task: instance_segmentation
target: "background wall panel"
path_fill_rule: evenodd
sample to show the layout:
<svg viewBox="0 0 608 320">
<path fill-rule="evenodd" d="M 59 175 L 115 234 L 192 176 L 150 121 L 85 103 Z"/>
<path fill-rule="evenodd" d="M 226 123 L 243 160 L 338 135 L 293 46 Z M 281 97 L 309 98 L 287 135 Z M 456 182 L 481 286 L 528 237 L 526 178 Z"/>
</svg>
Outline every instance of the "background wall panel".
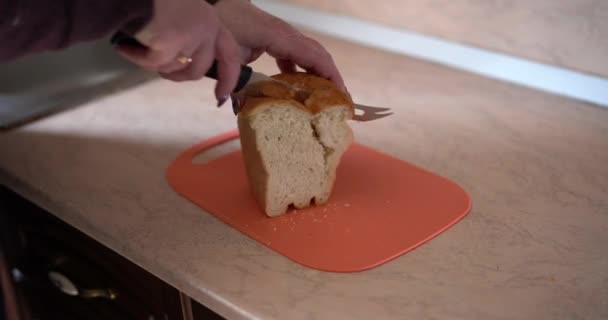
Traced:
<svg viewBox="0 0 608 320">
<path fill-rule="evenodd" d="M 279 0 L 286 3 L 296 4 L 329 12 L 343 14 L 370 21 L 442 38 L 448 40 L 514 55 L 520 57 L 551 64 L 597 75 L 608 76 L 608 0 L 392 0 L 372 1 L 350 0 Z"/>
</svg>

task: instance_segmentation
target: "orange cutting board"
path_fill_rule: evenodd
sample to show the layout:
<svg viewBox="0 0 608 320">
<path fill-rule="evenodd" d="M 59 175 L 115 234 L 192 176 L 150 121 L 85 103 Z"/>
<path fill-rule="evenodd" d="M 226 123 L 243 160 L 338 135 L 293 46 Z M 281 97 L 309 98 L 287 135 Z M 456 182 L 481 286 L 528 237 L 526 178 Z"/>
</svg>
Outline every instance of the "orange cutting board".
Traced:
<svg viewBox="0 0 608 320">
<path fill-rule="evenodd" d="M 366 270 L 383 264 L 407 252 L 429 240 L 456 223 L 470 211 L 471 201 L 467 193 L 456 184 L 444 178 L 396 158 L 359 144 L 353 144 L 343 157 L 339 166 L 334 190 L 328 203 L 304 209 L 293 210 L 280 217 L 270 218 L 265 215 L 250 192 L 240 150 L 202 164 L 195 164 L 192 160 L 196 155 L 222 143 L 238 137 L 238 131 L 231 131 L 196 145 L 179 155 L 167 170 L 168 181 L 175 191 L 202 208 L 204 214 L 209 213 L 265 246 L 302 265 L 319 270 L 335 272 L 352 272 Z"/>
</svg>

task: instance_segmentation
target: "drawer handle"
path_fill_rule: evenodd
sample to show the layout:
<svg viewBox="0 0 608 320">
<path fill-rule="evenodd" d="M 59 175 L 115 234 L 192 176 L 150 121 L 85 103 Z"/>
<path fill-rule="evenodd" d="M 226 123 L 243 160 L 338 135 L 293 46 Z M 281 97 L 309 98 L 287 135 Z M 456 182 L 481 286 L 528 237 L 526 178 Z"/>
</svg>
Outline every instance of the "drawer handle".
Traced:
<svg viewBox="0 0 608 320">
<path fill-rule="evenodd" d="M 59 289 L 62 293 L 72 296 L 78 296 L 87 299 L 100 298 L 104 298 L 110 300 L 115 300 L 119 294 L 115 290 L 111 289 L 84 289 L 80 290 L 69 278 L 64 275 L 56 271 L 52 271 L 48 273 L 49 279 L 53 285 Z"/>
<path fill-rule="evenodd" d="M 96 298 L 105 298 L 109 300 L 114 300 L 117 298 L 118 294 L 114 290 L 110 289 L 89 289 L 87 290 L 82 290 L 80 294 L 80 296 L 87 299 Z"/>
</svg>

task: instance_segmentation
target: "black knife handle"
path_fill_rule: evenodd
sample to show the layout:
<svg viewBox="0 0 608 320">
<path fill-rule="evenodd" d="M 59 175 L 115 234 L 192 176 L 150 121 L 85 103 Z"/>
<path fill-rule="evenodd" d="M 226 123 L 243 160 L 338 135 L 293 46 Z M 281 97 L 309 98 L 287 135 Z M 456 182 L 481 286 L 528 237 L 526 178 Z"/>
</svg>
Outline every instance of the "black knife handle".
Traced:
<svg viewBox="0 0 608 320">
<path fill-rule="evenodd" d="M 236 86 L 233 92 L 237 92 L 243 88 L 249 81 L 251 77 L 253 72 L 252 68 L 246 65 L 241 65 L 240 69 L 239 78 Z M 208 70 L 205 75 L 206 77 L 214 79 L 218 79 L 217 61 L 214 61 L 212 65 Z"/>
<path fill-rule="evenodd" d="M 110 40 L 110 43 L 113 45 L 136 47 L 143 49 L 147 48 L 136 39 L 124 33 L 119 31 L 114 34 Z M 253 72 L 252 68 L 246 65 L 241 65 L 240 70 L 239 77 L 236 88 L 232 92 L 236 92 L 242 89 L 249 81 Z M 218 78 L 218 62 L 214 61 L 212 65 L 208 70 L 204 76 L 210 78 L 217 80 Z"/>
</svg>

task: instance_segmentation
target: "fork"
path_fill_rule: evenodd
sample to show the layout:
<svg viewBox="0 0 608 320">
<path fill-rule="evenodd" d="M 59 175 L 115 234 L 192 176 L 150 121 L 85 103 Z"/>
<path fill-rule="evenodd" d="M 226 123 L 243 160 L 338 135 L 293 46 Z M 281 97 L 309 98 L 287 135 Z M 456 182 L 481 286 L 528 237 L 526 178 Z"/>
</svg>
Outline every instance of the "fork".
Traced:
<svg viewBox="0 0 608 320">
<path fill-rule="evenodd" d="M 359 111 L 362 113 L 355 113 L 352 120 L 363 122 L 375 120 L 389 116 L 393 114 L 393 112 L 386 113 L 391 110 L 388 108 L 373 107 L 355 103 L 353 106 L 355 111 Z M 241 78 L 245 78 L 245 81 L 238 80 L 244 84 L 238 86 L 237 91 L 247 83 L 252 83 L 258 81 L 277 81 L 287 86 L 296 91 L 301 91 L 301 89 L 284 82 L 280 81 L 261 73 L 253 71 L 249 66 L 243 66 L 241 73 Z M 233 93 L 232 97 L 233 105 L 232 105 L 234 113 L 238 114 L 238 102 L 236 102 L 236 97 Z"/>
<path fill-rule="evenodd" d="M 380 119 L 389 116 L 393 114 L 393 112 L 386 112 L 391 110 L 389 108 L 385 108 L 375 107 L 358 104 L 353 105 L 355 111 L 362 111 L 359 114 L 355 112 L 352 119 L 361 122 L 365 122 Z M 232 108 L 235 115 L 238 113 L 240 103 L 239 99 L 236 95 L 232 94 L 231 96 L 232 104 Z"/>
<path fill-rule="evenodd" d="M 375 120 L 383 118 L 389 116 L 393 114 L 393 112 L 386 112 L 391 110 L 389 108 L 385 108 L 368 106 L 359 104 L 354 104 L 355 110 L 363 111 L 363 114 L 359 114 L 355 113 L 352 120 L 360 121 L 362 122 Z"/>
</svg>

